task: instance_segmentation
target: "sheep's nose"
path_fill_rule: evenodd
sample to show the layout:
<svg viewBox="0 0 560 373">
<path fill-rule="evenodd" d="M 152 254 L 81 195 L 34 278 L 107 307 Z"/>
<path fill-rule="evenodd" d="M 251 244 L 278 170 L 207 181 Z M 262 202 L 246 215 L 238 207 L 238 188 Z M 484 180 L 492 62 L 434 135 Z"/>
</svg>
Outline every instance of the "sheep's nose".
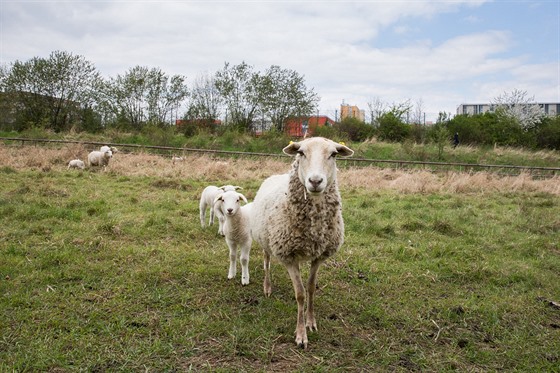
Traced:
<svg viewBox="0 0 560 373">
<path fill-rule="evenodd" d="M 232 208 L 228 208 L 227 211 L 227 212 L 231 214 L 233 210 Z"/>
<path fill-rule="evenodd" d="M 323 178 L 321 177 L 311 177 L 308 179 L 310 184 L 316 189 L 323 181 Z"/>
</svg>

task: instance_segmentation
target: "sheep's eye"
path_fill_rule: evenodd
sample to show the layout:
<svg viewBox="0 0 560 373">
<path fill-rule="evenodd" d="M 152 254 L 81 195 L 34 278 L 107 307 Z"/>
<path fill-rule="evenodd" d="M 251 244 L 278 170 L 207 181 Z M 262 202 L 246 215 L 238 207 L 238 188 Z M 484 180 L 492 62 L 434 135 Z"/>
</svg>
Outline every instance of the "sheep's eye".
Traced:
<svg viewBox="0 0 560 373">
<path fill-rule="evenodd" d="M 330 156 L 331 158 L 335 158 L 337 156 L 338 152 L 337 151 L 333 151 L 335 152 L 332 152 Z"/>
</svg>

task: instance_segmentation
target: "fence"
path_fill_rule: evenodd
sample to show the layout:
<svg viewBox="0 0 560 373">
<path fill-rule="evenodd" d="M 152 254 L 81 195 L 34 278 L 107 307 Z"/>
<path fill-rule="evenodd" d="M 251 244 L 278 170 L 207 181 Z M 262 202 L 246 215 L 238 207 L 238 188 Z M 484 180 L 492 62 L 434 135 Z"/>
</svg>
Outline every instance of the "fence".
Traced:
<svg viewBox="0 0 560 373">
<path fill-rule="evenodd" d="M 341 158 L 337 161 L 341 167 L 357 166 L 355 167 L 372 166 L 396 169 L 416 169 L 427 170 L 431 172 L 479 172 L 483 171 L 495 173 L 506 176 L 514 176 L 525 172 L 535 178 L 548 178 L 560 175 L 560 167 L 541 167 L 510 165 L 498 165 L 463 163 L 434 162 L 422 161 L 390 160 L 359 158 Z M 89 141 L 21 138 L 11 137 L 0 137 L 5 144 L 16 145 L 20 142 L 22 147 L 26 145 L 51 144 L 73 144 L 90 145 L 98 147 L 103 145 L 114 146 L 129 152 L 144 151 L 162 154 L 173 154 L 180 155 L 188 153 L 207 154 L 219 157 L 245 157 L 258 158 L 263 157 L 290 158 L 284 154 L 277 154 L 219 150 L 189 148 L 131 144 L 123 144 Z"/>
</svg>

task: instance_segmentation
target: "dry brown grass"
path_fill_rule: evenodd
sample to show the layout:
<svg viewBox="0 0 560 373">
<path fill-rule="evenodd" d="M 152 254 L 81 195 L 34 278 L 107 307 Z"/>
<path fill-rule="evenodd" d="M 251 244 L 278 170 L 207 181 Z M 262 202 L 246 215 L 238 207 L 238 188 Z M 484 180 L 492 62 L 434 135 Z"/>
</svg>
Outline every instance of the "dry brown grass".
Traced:
<svg viewBox="0 0 560 373">
<path fill-rule="evenodd" d="M 527 174 L 505 177 L 490 173 L 482 172 L 472 174 L 452 172 L 435 174 L 424 170 L 412 171 L 381 169 L 374 167 L 340 169 L 339 175 L 340 184 L 346 188 L 365 188 L 375 190 L 394 190 L 401 193 L 483 193 L 515 191 L 540 192 L 560 195 L 560 177 L 542 180 L 534 180 Z M 270 175 L 285 172 L 289 169 L 289 159 L 262 158 L 257 160 L 251 159 L 214 159 L 205 155 L 198 156 L 186 155 L 184 161 L 173 163 L 170 157 L 144 153 L 117 153 L 106 170 L 99 172 L 109 172 L 116 175 L 185 178 L 215 182 L 241 180 L 262 180 Z M 23 147 L 0 145 L 0 165 L 18 170 L 32 169 L 46 172 L 51 171 L 61 171 L 65 169 L 69 160 L 76 158 L 85 159 L 89 150 L 81 145 L 76 144 L 58 148 L 50 148 L 30 146 Z"/>
</svg>

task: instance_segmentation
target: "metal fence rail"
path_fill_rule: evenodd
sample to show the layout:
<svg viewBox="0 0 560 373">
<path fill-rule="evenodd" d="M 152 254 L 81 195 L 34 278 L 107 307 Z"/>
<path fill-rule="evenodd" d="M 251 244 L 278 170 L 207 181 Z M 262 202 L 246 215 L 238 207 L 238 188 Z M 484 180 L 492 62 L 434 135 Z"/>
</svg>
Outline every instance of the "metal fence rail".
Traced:
<svg viewBox="0 0 560 373">
<path fill-rule="evenodd" d="M 393 160 L 370 159 L 364 158 L 340 158 L 338 161 L 342 167 L 355 166 L 361 167 L 366 166 L 374 166 L 382 168 L 426 170 L 432 172 L 478 172 L 483 171 L 512 176 L 526 173 L 535 178 L 548 178 L 560 175 L 560 167 L 541 167 L 510 165 L 499 165 L 419 161 Z M 90 141 L 43 139 L 36 139 L 12 137 L 0 137 L 5 144 L 18 145 L 59 144 L 63 145 L 70 144 L 91 145 L 97 147 L 104 145 L 113 146 L 129 152 L 140 151 L 147 151 L 161 154 L 178 155 L 189 153 L 207 154 L 216 156 L 231 157 L 247 157 L 258 158 L 262 157 L 291 158 L 284 154 L 279 154 L 233 151 L 177 147 L 113 143 Z"/>
</svg>

